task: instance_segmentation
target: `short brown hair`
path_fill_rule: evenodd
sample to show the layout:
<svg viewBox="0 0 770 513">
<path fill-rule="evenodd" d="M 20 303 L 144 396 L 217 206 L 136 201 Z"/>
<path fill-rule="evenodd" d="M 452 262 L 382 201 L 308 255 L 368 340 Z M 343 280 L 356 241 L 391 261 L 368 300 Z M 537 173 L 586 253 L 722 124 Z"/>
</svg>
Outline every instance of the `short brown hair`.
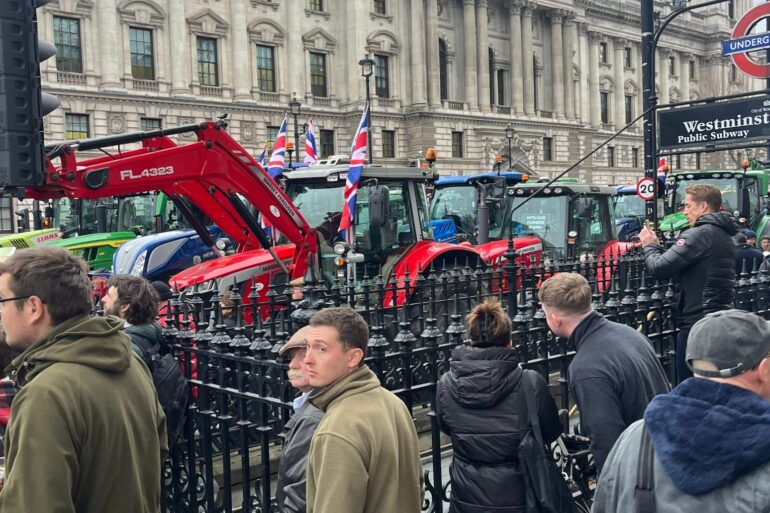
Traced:
<svg viewBox="0 0 770 513">
<path fill-rule="evenodd" d="M 127 305 L 128 307 L 123 317 L 127 322 L 133 325 L 149 324 L 155 320 L 157 316 L 159 297 L 155 288 L 145 279 L 137 276 L 129 275 L 115 275 L 110 277 L 107 283 L 108 291 L 110 287 L 115 287 L 118 294 L 118 299 L 115 306 L 119 309 Z"/>
<path fill-rule="evenodd" d="M 695 184 L 689 186 L 685 189 L 685 193 L 691 196 L 694 202 L 706 202 L 709 208 L 712 212 L 716 212 L 720 210 L 722 206 L 722 198 L 721 191 L 715 186 L 711 184 Z"/>
<path fill-rule="evenodd" d="M 326 326 L 335 328 L 345 351 L 354 348 L 362 349 L 365 357 L 369 338 L 369 332 L 367 323 L 360 314 L 350 307 L 333 307 L 320 310 L 311 317 L 309 325 L 314 326 Z"/>
<path fill-rule="evenodd" d="M 93 304 L 92 287 L 87 273 L 88 267 L 85 261 L 62 248 L 45 246 L 21 250 L 0 264 L 0 274 L 8 274 L 10 278 L 9 284 L 12 292 L 17 296 L 37 296 L 44 302 L 53 324 L 57 325 L 73 317 L 90 314 Z M 24 299 L 15 302 L 20 309 L 23 305 Z"/>
<path fill-rule="evenodd" d="M 471 345 L 481 347 L 497 346 L 502 347 L 506 346 L 511 342 L 512 322 L 498 301 L 494 299 L 488 299 L 478 305 L 467 315 L 466 320 L 467 321 Z"/>
<path fill-rule="evenodd" d="M 557 310 L 566 314 L 579 315 L 587 313 L 591 310 L 591 306 L 592 292 L 587 280 L 581 275 L 576 273 L 560 273 L 551 277 L 543 282 L 538 292 L 538 298 L 541 303 L 546 306 Z"/>
</svg>

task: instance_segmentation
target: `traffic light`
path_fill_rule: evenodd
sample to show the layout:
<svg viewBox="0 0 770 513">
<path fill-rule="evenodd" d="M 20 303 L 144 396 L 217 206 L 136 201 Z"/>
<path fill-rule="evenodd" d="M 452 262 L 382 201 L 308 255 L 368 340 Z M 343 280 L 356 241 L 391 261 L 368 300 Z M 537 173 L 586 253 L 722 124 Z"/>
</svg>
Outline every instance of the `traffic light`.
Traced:
<svg viewBox="0 0 770 513">
<path fill-rule="evenodd" d="M 43 117 L 59 106 L 58 98 L 41 90 L 40 63 L 56 54 L 55 45 L 45 42 L 38 42 L 36 9 L 46 4 L 51 0 L 3 0 L 0 10 L 0 188 L 10 189 L 18 187 L 42 185 L 45 171 L 43 132 Z"/>
</svg>

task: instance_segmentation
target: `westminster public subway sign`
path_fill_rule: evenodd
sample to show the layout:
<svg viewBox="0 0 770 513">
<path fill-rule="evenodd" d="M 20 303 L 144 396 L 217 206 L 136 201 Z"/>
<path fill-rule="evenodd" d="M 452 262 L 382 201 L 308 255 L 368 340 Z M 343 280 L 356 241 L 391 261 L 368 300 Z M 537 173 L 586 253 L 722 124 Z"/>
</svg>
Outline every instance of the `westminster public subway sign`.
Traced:
<svg viewBox="0 0 770 513">
<path fill-rule="evenodd" d="M 658 124 L 659 148 L 663 150 L 722 145 L 730 143 L 737 143 L 770 138 L 770 100 L 766 97 L 734 100 L 692 107 L 675 108 L 658 112 Z"/>
</svg>

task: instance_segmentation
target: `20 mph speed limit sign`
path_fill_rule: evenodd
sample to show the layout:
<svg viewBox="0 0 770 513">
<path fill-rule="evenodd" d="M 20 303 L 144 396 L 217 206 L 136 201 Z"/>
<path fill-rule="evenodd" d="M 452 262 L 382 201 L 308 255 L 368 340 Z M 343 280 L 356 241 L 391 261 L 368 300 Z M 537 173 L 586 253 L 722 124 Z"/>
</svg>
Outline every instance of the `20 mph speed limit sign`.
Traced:
<svg viewBox="0 0 770 513">
<path fill-rule="evenodd" d="M 637 194 L 642 200 L 647 201 L 653 201 L 655 194 L 655 182 L 653 178 L 645 177 L 638 181 L 636 190 Z"/>
</svg>

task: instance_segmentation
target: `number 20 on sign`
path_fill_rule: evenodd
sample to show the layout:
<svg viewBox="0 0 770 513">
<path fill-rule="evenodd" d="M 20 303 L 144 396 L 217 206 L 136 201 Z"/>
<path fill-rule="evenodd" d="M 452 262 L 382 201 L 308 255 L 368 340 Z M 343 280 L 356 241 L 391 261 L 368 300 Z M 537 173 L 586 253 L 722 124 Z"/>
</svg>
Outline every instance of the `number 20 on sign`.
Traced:
<svg viewBox="0 0 770 513">
<path fill-rule="evenodd" d="M 655 182 L 652 178 L 646 177 L 638 181 L 636 190 L 637 194 L 642 200 L 647 201 L 651 201 L 654 199 L 655 191 Z"/>
</svg>

